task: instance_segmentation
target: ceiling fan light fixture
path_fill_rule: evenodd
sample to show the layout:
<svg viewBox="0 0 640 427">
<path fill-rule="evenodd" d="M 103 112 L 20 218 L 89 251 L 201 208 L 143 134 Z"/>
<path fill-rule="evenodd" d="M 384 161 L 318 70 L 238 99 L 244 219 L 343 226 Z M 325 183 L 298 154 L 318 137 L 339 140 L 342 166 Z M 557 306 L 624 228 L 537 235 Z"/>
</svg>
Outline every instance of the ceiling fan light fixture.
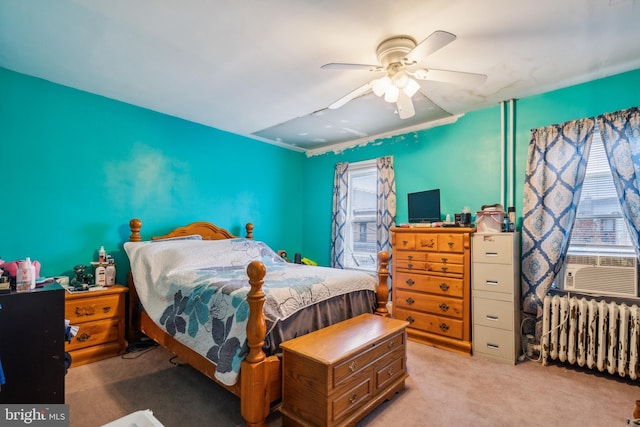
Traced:
<svg viewBox="0 0 640 427">
<path fill-rule="evenodd" d="M 384 76 L 383 78 L 377 79 L 372 82 L 372 89 L 375 95 L 379 97 L 383 96 L 390 85 L 391 84 L 391 80 L 388 76 Z"/>
<path fill-rule="evenodd" d="M 386 102 L 393 103 L 397 102 L 399 94 L 399 89 L 394 85 L 389 85 L 389 86 L 386 90 L 385 94 L 384 99 Z"/>
<path fill-rule="evenodd" d="M 414 77 L 420 80 L 426 80 L 427 78 L 428 70 L 426 69 L 417 69 L 413 74 Z"/>
<path fill-rule="evenodd" d="M 420 89 L 420 85 L 414 80 L 410 78 L 408 78 L 408 82 L 406 86 L 403 88 L 403 92 L 410 98 Z"/>
</svg>

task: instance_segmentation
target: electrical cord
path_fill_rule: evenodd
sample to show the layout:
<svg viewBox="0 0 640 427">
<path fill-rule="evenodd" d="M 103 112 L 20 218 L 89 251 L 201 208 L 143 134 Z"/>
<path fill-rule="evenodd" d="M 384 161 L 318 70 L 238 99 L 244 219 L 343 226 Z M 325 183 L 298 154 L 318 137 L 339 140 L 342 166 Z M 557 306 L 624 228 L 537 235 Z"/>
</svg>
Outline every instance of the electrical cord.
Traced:
<svg viewBox="0 0 640 427">
<path fill-rule="evenodd" d="M 534 359 L 527 355 L 526 348 L 523 344 L 522 347 L 522 355 L 517 359 L 524 362 L 525 358 L 532 361 L 539 362 L 542 360 L 542 347 L 540 349 L 538 357 Z M 547 333 L 540 336 L 540 347 L 542 344 L 543 339 L 546 335 L 550 335 L 554 330 L 558 329 L 567 323 L 569 316 L 569 312 L 568 310 L 563 320 L 557 325 L 550 329 Z M 531 321 L 535 321 L 535 318 L 523 318 L 520 325 L 521 341 L 523 336 L 523 330 L 524 322 L 528 320 Z M 569 292 L 568 291 L 566 295 L 569 299 L 571 296 Z"/>
</svg>

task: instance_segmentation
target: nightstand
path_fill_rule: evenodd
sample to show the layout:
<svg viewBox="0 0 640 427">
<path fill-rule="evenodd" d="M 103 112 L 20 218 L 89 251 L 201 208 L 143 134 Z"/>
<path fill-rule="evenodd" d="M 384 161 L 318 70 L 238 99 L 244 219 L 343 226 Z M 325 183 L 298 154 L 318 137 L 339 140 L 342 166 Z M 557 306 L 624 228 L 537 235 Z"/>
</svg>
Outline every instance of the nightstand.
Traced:
<svg viewBox="0 0 640 427">
<path fill-rule="evenodd" d="M 65 351 L 69 352 L 72 358 L 71 367 L 78 366 L 122 354 L 126 351 L 127 345 L 125 337 L 125 298 L 128 288 L 120 285 L 115 285 L 104 289 L 75 293 L 65 293 L 65 318 L 69 320 L 71 325 L 79 328 L 77 333 L 70 343 L 65 343 Z"/>
</svg>

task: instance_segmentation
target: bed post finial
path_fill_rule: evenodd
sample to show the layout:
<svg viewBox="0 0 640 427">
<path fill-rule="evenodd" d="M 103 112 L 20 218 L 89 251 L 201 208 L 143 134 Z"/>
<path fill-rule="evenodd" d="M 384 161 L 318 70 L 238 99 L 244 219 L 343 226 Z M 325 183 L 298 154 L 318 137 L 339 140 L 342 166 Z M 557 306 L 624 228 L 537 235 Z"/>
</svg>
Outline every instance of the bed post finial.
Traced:
<svg viewBox="0 0 640 427">
<path fill-rule="evenodd" d="M 142 224 L 141 220 L 136 218 L 134 218 L 129 221 L 130 229 L 131 233 L 129 241 L 134 242 L 138 242 L 142 241 L 141 234 L 140 236 L 140 231 Z"/>
<path fill-rule="evenodd" d="M 389 271 L 388 270 L 389 254 L 385 251 L 378 252 L 378 276 L 377 299 L 377 305 L 376 314 L 385 317 L 390 317 L 387 307 L 388 297 L 389 297 L 388 282 Z"/>
<path fill-rule="evenodd" d="M 254 225 L 251 223 L 247 223 L 245 227 L 246 229 L 246 238 L 249 239 L 253 239 L 253 233 Z"/>
</svg>

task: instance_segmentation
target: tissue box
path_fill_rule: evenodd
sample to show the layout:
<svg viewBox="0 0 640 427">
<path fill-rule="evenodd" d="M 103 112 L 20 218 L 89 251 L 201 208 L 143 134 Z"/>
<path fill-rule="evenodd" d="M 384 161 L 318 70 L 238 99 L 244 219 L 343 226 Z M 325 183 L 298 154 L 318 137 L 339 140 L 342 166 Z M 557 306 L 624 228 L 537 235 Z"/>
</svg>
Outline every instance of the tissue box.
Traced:
<svg viewBox="0 0 640 427">
<path fill-rule="evenodd" d="M 486 210 L 482 211 L 478 211 L 476 214 L 476 227 L 478 233 L 490 233 L 501 232 L 504 218 L 505 212 L 501 210 Z"/>
</svg>

